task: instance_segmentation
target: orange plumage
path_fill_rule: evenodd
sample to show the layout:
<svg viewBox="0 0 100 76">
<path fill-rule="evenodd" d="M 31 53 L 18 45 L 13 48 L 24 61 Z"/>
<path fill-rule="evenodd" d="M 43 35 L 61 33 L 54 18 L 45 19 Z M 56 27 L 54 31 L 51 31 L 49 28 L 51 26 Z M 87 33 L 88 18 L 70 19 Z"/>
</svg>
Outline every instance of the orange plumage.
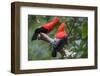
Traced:
<svg viewBox="0 0 100 76">
<path fill-rule="evenodd" d="M 43 28 L 48 29 L 46 30 L 51 31 L 53 28 L 60 20 L 59 18 L 55 17 L 54 20 L 48 23 L 43 25 Z"/>
<path fill-rule="evenodd" d="M 68 34 L 65 30 L 65 23 L 62 23 L 59 27 L 57 32 L 55 36 L 56 38 L 60 39 L 64 38 L 68 36 Z"/>
</svg>

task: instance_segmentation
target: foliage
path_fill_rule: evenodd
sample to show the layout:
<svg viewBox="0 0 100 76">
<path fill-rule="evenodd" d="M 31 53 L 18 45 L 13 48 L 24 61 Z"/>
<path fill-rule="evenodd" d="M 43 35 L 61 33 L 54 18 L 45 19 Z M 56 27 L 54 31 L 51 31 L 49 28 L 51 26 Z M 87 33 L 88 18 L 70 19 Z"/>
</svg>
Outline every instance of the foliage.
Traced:
<svg viewBox="0 0 100 76">
<path fill-rule="evenodd" d="M 64 50 L 66 51 L 67 57 L 66 57 L 67 59 L 80 58 L 87 58 L 88 56 L 88 18 L 86 17 L 75 17 L 67 16 L 63 17 L 61 16 L 57 16 L 60 18 L 61 22 L 65 22 L 67 26 L 66 29 L 69 34 L 68 35 L 68 44 L 64 46 Z M 28 60 L 41 60 L 54 59 L 51 56 L 52 48 L 49 43 L 43 42 L 45 41 L 39 40 L 31 41 L 32 36 L 35 30 L 35 29 L 40 27 L 46 23 L 50 22 L 51 21 L 52 21 L 55 16 L 40 16 L 42 15 L 38 16 L 40 15 L 37 16 L 33 15 L 29 15 L 28 18 Z M 54 28 L 54 30 L 50 33 L 49 34 L 50 37 L 54 38 L 55 33 L 57 32 L 57 28 L 58 28 L 60 24 L 57 24 Z M 58 53 L 58 57 L 60 56 Z"/>
</svg>

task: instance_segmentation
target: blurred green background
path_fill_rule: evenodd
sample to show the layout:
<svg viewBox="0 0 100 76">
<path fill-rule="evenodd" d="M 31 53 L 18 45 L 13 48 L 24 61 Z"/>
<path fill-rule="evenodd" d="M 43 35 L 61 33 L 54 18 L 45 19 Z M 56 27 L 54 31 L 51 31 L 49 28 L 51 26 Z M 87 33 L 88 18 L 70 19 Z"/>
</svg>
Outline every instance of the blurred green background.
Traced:
<svg viewBox="0 0 100 76">
<path fill-rule="evenodd" d="M 71 59 L 84 58 L 88 58 L 88 18 L 86 17 L 78 17 L 64 16 L 50 16 L 34 15 L 28 15 L 28 60 L 48 60 L 55 59 L 51 57 L 52 48 L 49 43 L 46 42 L 41 40 L 37 40 L 31 41 L 32 36 L 35 30 L 36 29 L 44 25 L 44 24 L 49 22 L 53 20 L 54 18 L 55 17 L 61 18 L 60 19 L 61 22 L 65 22 L 67 26 L 66 30 L 67 30 L 69 34 L 68 39 L 68 45 L 65 45 L 64 48 L 65 52 L 66 50 L 67 57 L 64 59 Z M 49 33 L 49 36 L 53 38 L 54 38 L 55 33 L 57 32 L 57 28 L 58 28 L 60 24 L 57 24 L 54 28 L 52 32 Z M 60 55 L 58 52 L 56 59 L 59 59 Z"/>
</svg>

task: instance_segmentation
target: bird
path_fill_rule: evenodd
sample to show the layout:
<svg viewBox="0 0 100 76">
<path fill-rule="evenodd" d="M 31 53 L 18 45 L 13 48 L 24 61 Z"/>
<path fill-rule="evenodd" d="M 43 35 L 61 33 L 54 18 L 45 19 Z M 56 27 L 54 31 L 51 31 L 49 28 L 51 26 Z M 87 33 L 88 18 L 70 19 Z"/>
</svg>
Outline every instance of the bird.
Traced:
<svg viewBox="0 0 100 76">
<path fill-rule="evenodd" d="M 56 17 L 50 22 L 45 24 L 41 27 L 36 29 L 34 33 L 33 32 L 32 41 L 37 39 L 37 38 L 40 33 L 45 33 L 46 34 L 52 31 L 54 26 L 61 21 L 60 20 L 58 17 Z"/>
<path fill-rule="evenodd" d="M 50 22 L 45 24 L 41 27 L 36 29 L 34 33 L 33 32 L 32 40 L 35 40 L 39 37 L 37 36 L 41 36 L 41 40 L 43 40 L 51 44 L 52 44 L 53 48 L 52 53 L 51 52 L 52 57 L 56 57 L 57 56 L 57 52 L 59 52 L 61 55 L 63 59 L 65 55 L 66 57 L 65 51 L 63 49 L 64 45 L 67 43 L 68 33 L 69 32 L 65 31 L 65 26 L 67 25 L 63 22 L 61 23 L 57 30 L 57 33 L 55 35 L 54 39 L 53 39 L 47 35 L 47 34 L 53 30 L 54 26 L 58 23 L 60 23 L 60 19 L 57 17 L 56 17 Z"/>
<path fill-rule="evenodd" d="M 58 28 L 57 33 L 55 35 L 55 39 L 53 44 L 54 44 L 52 53 L 52 57 L 56 57 L 57 56 L 57 52 L 59 52 L 62 56 L 62 58 L 66 55 L 64 50 L 63 49 L 64 46 L 67 42 L 68 33 L 69 32 L 65 31 L 65 26 L 66 24 L 64 22 L 62 23 L 61 24 Z"/>
</svg>

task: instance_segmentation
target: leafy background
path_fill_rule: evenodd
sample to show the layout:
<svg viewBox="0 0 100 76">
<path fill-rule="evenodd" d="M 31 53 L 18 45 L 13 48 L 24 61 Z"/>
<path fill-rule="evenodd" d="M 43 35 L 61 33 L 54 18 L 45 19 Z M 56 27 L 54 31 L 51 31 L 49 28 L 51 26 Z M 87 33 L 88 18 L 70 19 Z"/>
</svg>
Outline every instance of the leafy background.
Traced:
<svg viewBox="0 0 100 76">
<path fill-rule="evenodd" d="M 46 42 L 41 40 L 37 40 L 31 41 L 32 36 L 35 30 L 36 29 L 40 27 L 46 23 L 47 23 L 53 20 L 54 18 L 55 17 L 61 18 L 60 19 L 61 22 L 65 22 L 67 26 L 65 29 L 66 29 L 69 34 L 68 39 L 68 44 L 64 46 L 64 50 L 66 51 L 67 57 L 64 59 L 71 59 L 84 58 L 88 58 L 88 18 L 86 17 L 78 17 L 64 16 L 50 16 L 34 15 L 28 15 L 28 60 L 46 60 L 55 59 L 59 59 L 60 55 L 59 53 L 58 53 L 56 58 L 52 58 L 51 55 L 52 50 L 52 46 L 50 46 L 50 44 Z M 55 33 L 57 32 L 57 28 L 58 28 L 60 24 L 57 24 L 54 28 L 52 32 L 49 33 L 49 36 L 53 38 L 54 38 Z"/>
</svg>

